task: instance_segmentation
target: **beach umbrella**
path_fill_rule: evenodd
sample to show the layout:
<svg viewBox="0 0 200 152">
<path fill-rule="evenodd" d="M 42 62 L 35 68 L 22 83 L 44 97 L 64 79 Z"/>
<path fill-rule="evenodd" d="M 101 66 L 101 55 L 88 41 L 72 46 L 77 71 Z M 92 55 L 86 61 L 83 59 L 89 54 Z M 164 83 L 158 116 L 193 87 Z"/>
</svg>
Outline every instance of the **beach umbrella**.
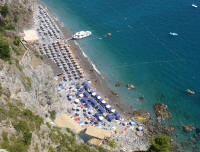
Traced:
<svg viewBox="0 0 200 152">
<path fill-rule="evenodd" d="M 81 102 L 86 103 L 88 101 L 84 98 L 81 98 L 80 102 L 81 100 Z"/>
<path fill-rule="evenodd" d="M 104 100 L 103 99 L 101 103 L 103 103 L 103 104 L 107 102 Z"/>
<path fill-rule="evenodd" d="M 108 109 L 112 107 L 110 105 L 106 105 L 107 110 Z"/>
<path fill-rule="evenodd" d="M 100 102 L 104 101 L 103 100 L 102 98 L 97 100 Z"/>
<path fill-rule="evenodd" d="M 111 112 L 114 113 L 115 111 L 115 109 L 112 109 Z"/>
<path fill-rule="evenodd" d="M 101 97 L 99 96 L 97 96 L 97 99 L 101 99 Z"/>
<path fill-rule="evenodd" d="M 78 91 L 83 92 L 84 90 L 84 88 L 80 88 L 80 90 Z"/>
<path fill-rule="evenodd" d="M 84 95 L 87 97 L 89 97 L 89 93 L 86 91 L 85 90 Z"/>
<path fill-rule="evenodd" d="M 85 96 L 82 94 L 80 94 L 79 97 L 81 97 L 81 98 Z"/>
<path fill-rule="evenodd" d="M 130 125 L 134 125 L 135 123 L 136 122 L 132 121 L 131 120 Z"/>
<path fill-rule="evenodd" d="M 144 130 L 143 129 L 142 125 L 141 127 L 140 125 L 137 129 L 140 131 Z"/>
<path fill-rule="evenodd" d="M 96 112 L 94 116 L 98 118 L 101 114 L 97 113 Z"/>
<path fill-rule="evenodd" d="M 116 116 L 120 113 L 117 112 L 115 112 L 114 115 Z"/>
<path fill-rule="evenodd" d="M 95 96 L 96 94 L 96 92 L 94 92 L 93 91 L 92 96 Z"/>
<path fill-rule="evenodd" d="M 99 116 L 99 118 L 98 116 L 99 120 L 103 121 L 101 120 L 103 120 L 103 116 Z"/>
<path fill-rule="evenodd" d="M 75 99 L 75 103 L 79 103 L 80 100 L 79 99 Z"/>
<path fill-rule="evenodd" d="M 120 132 L 120 130 L 118 128 L 116 131 L 115 129 L 115 133 L 119 134 Z"/>
</svg>

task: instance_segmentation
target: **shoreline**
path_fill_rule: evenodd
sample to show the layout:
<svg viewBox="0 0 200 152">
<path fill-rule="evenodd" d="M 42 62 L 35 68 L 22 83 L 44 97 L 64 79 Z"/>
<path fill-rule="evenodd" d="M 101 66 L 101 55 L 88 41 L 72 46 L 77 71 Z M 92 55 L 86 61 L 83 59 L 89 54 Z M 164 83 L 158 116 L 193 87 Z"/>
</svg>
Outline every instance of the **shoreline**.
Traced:
<svg viewBox="0 0 200 152">
<path fill-rule="evenodd" d="M 109 88 L 107 83 L 104 79 L 100 72 L 96 71 L 98 70 L 95 64 L 93 63 L 92 62 L 85 52 L 81 49 L 78 43 L 78 41 L 74 40 L 70 40 L 69 43 L 71 50 L 73 50 L 75 57 L 79 63 L 80 66 L 89 79 L 92 83 L 91 87 L 97 89 L 94 91 L 99 92 L 99 94 L 103 97 L 109 98 L 107 99 L 108 103 L 113 106 L 116 110 L 120 112 L 121 115 L 125 117 L 130 119 L 134 110 L 128 105 L 124 103 L 123 102 L 120 98 L 120 96 L 117 96 L 112 93 L 113 89 Z M 38 4 L 42 5 L 43 7 L 47 9 L 48 14 L 52 17 L 57 25 L 61 31 L 65 39 L 67 39 L 71 38 L 72 33 L 68 30 L 66 26 L 58 19 L 54 13 L 49 10 L 49 9 L 43 2 L 39 1 Z"/>
</svg>

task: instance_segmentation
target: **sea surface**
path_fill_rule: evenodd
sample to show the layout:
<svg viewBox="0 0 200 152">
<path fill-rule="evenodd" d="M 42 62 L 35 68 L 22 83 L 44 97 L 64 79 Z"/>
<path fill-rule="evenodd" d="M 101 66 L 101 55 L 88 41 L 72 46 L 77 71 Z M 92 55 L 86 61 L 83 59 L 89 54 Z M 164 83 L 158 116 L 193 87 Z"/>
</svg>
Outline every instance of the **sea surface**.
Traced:
<svg viewBox="0 0 200 152">
<path fill-rule="evenodd" d="M 99 0 L 42 0 L 47 6 L 66 27 L 73 33 L 82 30 L 89 30 L 93 32 L 93 36 L 77 41 L 84 52 L 96 66 L 96 67 L 108 83 L 110 87 L 120 94 L 123 102 L 133 107 L 133 109 L 141 109 L 149 111 L 153 114 L 152 105 L 159 101 L 167 104 L 170 112 L 172 112 L 173 118 L 167 123 L 175 125 L 177 128 L 176 134 L 172 137 L 181 145 L 181 143 L 191 141 L 195 134 L 195 130 L 189 133 L 184 133 L 181 127 L 185 124 L 192 124 L 196 127 L 200 127 L 200 39 L 200 1 L 184 0 Z M 192 149 L 199 151 L 198 144 L 185 144 L 184 151 L 192 151 Z M 129 90 L 124 86 L 129 83 L 136 85 L 136 90 Z M 186 88 L 195 91 L 195 95 L 190 95 L 185 93 Z M 116 88 L 114 86 L 117 81 L 123 82 L 123 86 Z M 179 34 L 177 37 L 170 36 L 168 32 L 175 32 Z M 192 3 L 199 5 L 199 8 L 191 7 Z M 144 101 L 139 101 L 140 96 L 144 96 Z M 198 142 L 200 138 L 196 137 L 195 138 Z"/>
</svg>

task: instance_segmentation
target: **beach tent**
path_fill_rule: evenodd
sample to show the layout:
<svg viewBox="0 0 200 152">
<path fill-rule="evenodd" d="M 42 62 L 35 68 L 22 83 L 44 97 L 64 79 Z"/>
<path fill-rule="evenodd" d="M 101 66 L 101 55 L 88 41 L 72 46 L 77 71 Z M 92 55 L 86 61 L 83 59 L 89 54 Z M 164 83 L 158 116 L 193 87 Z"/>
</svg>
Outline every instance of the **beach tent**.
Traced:
<svg viewBox="0 0 200 152">
<path fill-rule="evenodd" d="M 82 99 L 80 100 L 82 103 L 86 103 L 88 101 L 84 98 L 80 98 Z"/>
<path fill-rule="evenodd" d="M 84 94 L 87 98 L 88 97 L 90 96 L 88 92 L 86 91 L 85 90 Z"/>
</svg>

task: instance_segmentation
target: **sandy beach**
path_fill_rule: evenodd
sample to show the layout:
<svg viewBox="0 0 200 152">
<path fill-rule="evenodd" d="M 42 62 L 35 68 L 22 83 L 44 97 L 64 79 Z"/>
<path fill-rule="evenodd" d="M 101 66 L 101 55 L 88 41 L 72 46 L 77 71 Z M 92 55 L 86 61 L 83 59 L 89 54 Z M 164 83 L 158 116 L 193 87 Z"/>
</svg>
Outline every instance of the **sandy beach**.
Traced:
<svg viewBox="0 0 200 152">
<path fill-rule="evenodd" d="M 74 71 L 73 77 L 67 77 L 67 74 L 64 74 L 63 80 L 58 81 L 58 91 L 61 96 L 62 100 L 66 101 L 66 107 L 65 111 L 59 113 L 58 115 L 64 113 L 70 115 L 72 115 L 72 119 L 76 119 L 78 115 L 78 119 L 86 122 L 82 126 L 86 128 L 90 125 L 97 126 L 103 129 L 112 131 L 112 138 L 118 143 L 120 148 L 125 151 L 140 150 L 144 150 L 148 148 L 149 142 L 146 134 L 147 132 L 144 125 L 139 121 L 131 117 L 132 109 L 124 104 L 123 103 L 118 95 L 114 94 L 112 90 L 108 86 L 103 78 L 94 68 L 89 59 L 85 57 L 83 52 L 78 45 L 78 41 L 72 40 L 68 40 L 72 38 L 72 33 L 62 26 L 62 24 L 40 1 L 36 6 L 33 17 L 34 21 L 34 29 L 38 32 L 39 38 L 39 44 L 35 47 L 40 51 L 41 55 L 45 54 L 48 58 L 52 60 L 62 69 L 64 73 L 70 73 Z M 106 114 L 111 115 L 115 115 L 107 109 L 104 115 L 106 121 L 100 121 L 100 125 L 86 121 L 85 116 L 87 110 L 81 109 L 83 105 L 80 103 L 74 103 L 78 99 L 79 101 L 83 100 L 77 95 L 79 88 L 84 88 L 89 92 L 89 96 L 93 97 L 99 103 L 98 99 L 106 100 L 108 106 L 110 104 L 113 110 L 119 112 L 120 116 L 118 119 L 109 121 L 106 120 L 107 118 Z M 91 116 L 89 120 L 94 117 L 95 112 L 98 113 L 98 111 L 95 106 L 92 105 Z M 95 91 L 101 97 L 93 96 L 92 94 L 89 90 Z M 117 129 L 121 133 L 115 133 Z M 58 50 L 58 52 L 54 54 L 53 52 Z M 67 54 L 66 55 L 63 51 L 66 50 Z M 89 89 L 85 88 L 89 84 Z M 47 33 L 45 29 L 49 29 Z M 84 85 L 83 82 L 88 82 Z M 67 65 L 71 65 L 68 68 Z M 83 78 L 82 76 L 82 72 L 83 70 Z M 50 62 L 45 62 L 48 64 Z M 66 60 L 59 59 L 61 58 Z M 68 60 L 72 60 L 68 62 Z"/>
</svg>

